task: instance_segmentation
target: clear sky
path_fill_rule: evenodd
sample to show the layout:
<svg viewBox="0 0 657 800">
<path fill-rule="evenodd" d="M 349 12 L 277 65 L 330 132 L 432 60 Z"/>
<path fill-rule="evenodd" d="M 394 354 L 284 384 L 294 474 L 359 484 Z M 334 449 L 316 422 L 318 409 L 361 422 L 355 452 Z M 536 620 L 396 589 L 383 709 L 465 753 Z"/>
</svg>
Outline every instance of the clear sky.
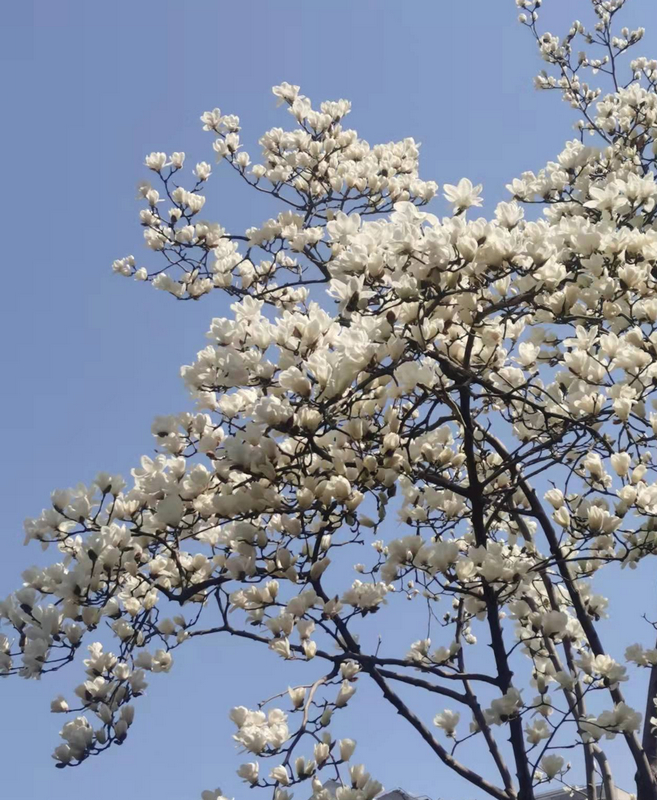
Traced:
<svg viewBox="0 0 657 800">
<path fill-rule="evenodd" d="M 0 597 L 19 585 L 21 571 L 41 558 L 38 547 L 23 548 L 22 519 L 40 513 L 53 489 L 90 481 L 99 469 L 127 474 L 143 453 L 152 452 L 151 417 L 190 408 L 178 372 L 203 345 L 210 318 L 222 315 L 226 307 L 218 292 L 198 303 L 184 303 L 111 274 L 111 260 L 130 254 L 154 262 L 142 243 L 134 185 L 147 175 L 142 160 L 151 150 L 185 150 L 190 161 L 212 160 L 211 137 L 200 130 L 199 114 L 216 106 L 241 116 L 246 147 L 255 156 L 258 135 L 274 125 L 289 126 L 289 116 L 275 106 L 270 85 L 289 80 L 315 101 L 349 98 L 354 106 L 349 122 L 372 144 L 410 136 L 421 142 L 422 177 L 444 184 L 466 176 L 485 185 L 486 212 L 507 195 L 503 185 L 524 170 L 541 168 L 572 134 L 573 115 L 557 96 L 534 92 L 531 79 L 541 66 L 528 33 L 517 24 L 514 0 L 334 0 L 330 2 L 245 0 L 231 3 L 220 0 L 115 0 L 111 2 L 24 0 L 4 4 L 0 44 L 0 77 L 4 121 L 0 129 L 0 163 L 5 188 L 0 195 L 3 225 L 0 342 L 4 389 L 0 395 L 0 438 L 5 448 L 0 485 L 3 513 Z M 75 769 L 55 770 L 50 756 L 63 718 L 49 714 L 49 699 L 81 682 L 80 666 L 33 683 L 14 679 L 0 682 L 0 797 L 10 800 L 198 799 L 201 789 L 221 786 L 229 797 L 244 797 L 248 791 L 234 774 L 240 761 L 233 748 L 227 710 L 235 704 L 251 705 L 288 684 L 279 662 L 259 649 L 217 639 L 179 650 L 172 674 L 152 677 L 148 695 L 137 703 L 137 720 L 127 743 Z M 354 725 L 340 732 L 360 738 L 359 758 L 387 785 L 446 800 L 465 800 L 479 796 L 438 764 L 389 711 L 373 712 L 365 690 L 353 708 Z M 269 217 L 273 207 L 243 191 L 226 169 L 216 171 L 204 214 L 238 232 Z M 653 0 L 630 0 L 625 19 L 628 26 L 647 25 L 644 54 L 657 56 L 657 11 Z M 562 34 L 574 17 L 587 14 L 587 0 L 545 0 L 545 24 Z M 618 616 L 607 624 L 606 639 L 621 648 L 630 634 Z M 401 634 L 404 620 L 392 610 L 382 623 Z M 639 579 L 628 607 L 654 582 Z"/>
</svg>

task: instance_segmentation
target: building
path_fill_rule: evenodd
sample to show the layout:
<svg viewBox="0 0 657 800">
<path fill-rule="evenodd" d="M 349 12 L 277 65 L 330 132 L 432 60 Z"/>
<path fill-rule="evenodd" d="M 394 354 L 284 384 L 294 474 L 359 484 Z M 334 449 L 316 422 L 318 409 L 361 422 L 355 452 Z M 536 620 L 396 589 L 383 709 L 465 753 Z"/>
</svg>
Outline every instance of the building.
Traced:
<svg viewBox="0 0 657 800">
<path fill-rule="evenodd" d="M 412 796 L 400 788 L 385 792 L 377 796 L 376 800 L 429 800 L 429 798 Z M 329 780 L 324 783 L 324 787 L 332 791 L 340 785 L 337 781 Z M 619 797 L 618 800 L 627 800 L 623 797 Z"/>
<path fill-rule="evenodd" d="M 538 795 L 538 800 L 586 800 L 586 790 L 573 787 L 573 791 L 562 788 L 552 791 L 544 793 Z M 376 800 L 430 800 L 427 798 L 423 798 L 412 796 L 403 790 L 398 788 L 382 794 L 377 797 Z M 634 796 L 622 789 L 616 788 L 616 796 L 615 800 L 629 800 Z M 597 800 L 610 800 L 606 796 L 603 784 L 597 786 Z M 325 786 L 330 789 L 337 788 L 340 784 L 335 781 L 326 781 Z"/>
<path fill-rule="evenodd" d="M 540 800 L 586 800 L 586 789 L 582 788 L 579 792 L 576 788 L 572 792 L 563 788 L 545 793 L 539 795 Z M 616 800 L 629 800 L 633 796 L 620 788 L 615 788 Z M 609 800 L 604 792 L 604 787 L 601 783 L 597 788 L 597 796 L 598 800 Z"/>
</svg>

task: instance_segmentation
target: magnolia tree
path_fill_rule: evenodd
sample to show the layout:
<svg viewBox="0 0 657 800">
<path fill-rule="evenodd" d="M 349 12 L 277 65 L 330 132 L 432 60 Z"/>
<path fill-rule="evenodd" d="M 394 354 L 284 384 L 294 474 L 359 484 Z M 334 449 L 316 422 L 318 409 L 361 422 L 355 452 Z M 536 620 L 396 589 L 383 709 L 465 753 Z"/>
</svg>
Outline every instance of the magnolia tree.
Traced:
<svg viewBox="0 0 657 800">
<path fill-rule="evenodd" d="M 514 179 L 491 221 L 475 217 L 481 190 L 467 179 L 442 188 L 453 212 L 443 219 L 423 210 L 439 187 L 418 177 L 418 145 L 411 139 L 372 147 L 342 122 L 351 108 L 345 99 L 314 106 L 286 82 L 273 90 L 292 116 L 293 127 L 265 132 L 258 164 L 240 147 L 239 118 L 216 109 L 201 116 L 218 160 L 254 189 L 279 201 L 279 215 L 239 236 L 204 218 L 204 187 L 213 169 L 202 161 L 183 182 L 184 153 L 153 153 L 145 159 L 158 188 L 142 183 L 144 237 L 161 262 L 153 271 L 129 257 L 116 261 L 113 269 L 185 300 L 221 290 L 234 299 L 229 317 L 212 320 L 206 346 L 182 373 L 197 410 L 155 419 L 153 433 L 161 454 L 143 459 L 128 485 L 117 475 L 100 474 L 91 485 L 53 493 L 51 506 L 26 524 L 27 538 L 58 552 L 58 562 L 23 573 L 23 586 L 0 604 L 0 669 L 32 679 L 65 666 L 85 646 L 84 676 L 73 697 L 53 699 L 52 712 L 71 713 L 54 753 L 58 767 L 74 766 L 126 739 L 149 672 L 169 672 L 177 649 L 207 635 L 241 637 L 305 666 L 308 680 L 273 699 L 251 698 L 229 712 L 244 759 L 238 775 L 276 800 L 312 795 L 315 800 L 372 800 L 383 787 L 354 760 L 355 741 L 333 736 L 367 680 L 417 738 L 418 754 L 458 773 L 482 797 L 529 800 L 556 782 L 581 785 L 580 796 L 595 800 L 599 785 L 614 800 L 614 761 L 632 764 L 639 800 L 657 799 L 657 646 L 649 623 L 644 642 L 610 653 L 599 629 L 608 601 L 595 590 L 599 570 L 627 567 L 617 578 L 631 586 L 633 568 L 657 553 L 657 470 L 651 455 L 657 441 L 657 289 L 657 61 L 624 56 L 643 34 L 613 25 L 624 0 L 593 0 L 590 27 L 576 20 L 563 40 L 538 28 L 539 0 L 517 0 L 521 22 L 535 38 L 548 69 L 535 80 L 539 88 L 557 90 L 580 115 L 579 136 L 542 170 Z M 405 614 L 408 643 L 396 653 L 384 636 L 387 613 Z M 626 680 L 648 686 L 644 705 L 636 710 L 623 699 Z M 106 625 L 116 639 L 111 652 L 97 638 Z M 590 73 L 609 83 L 608 94 L 586 82 Z M 205 790 L 203 800 L 221 798 L 221 790 Z"/>
</svg>

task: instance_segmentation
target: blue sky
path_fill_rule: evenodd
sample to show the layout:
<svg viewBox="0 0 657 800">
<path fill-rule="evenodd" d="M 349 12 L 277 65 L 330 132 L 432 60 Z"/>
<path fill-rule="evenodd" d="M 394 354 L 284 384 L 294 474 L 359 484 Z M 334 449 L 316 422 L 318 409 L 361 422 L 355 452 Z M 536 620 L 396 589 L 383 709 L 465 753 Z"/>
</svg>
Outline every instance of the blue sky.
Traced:
<svg viewBox="0 0 657 800">
<path fill-rule="evenodd" d="M 0 130 L 0 161 L 5 189 L 0 196 L 4 228 L 0 344 L 5 389 L 1 395 L 3 547 L 0 563 L 0 597 L 19 585 L 21 571 L 41 558 L 37 548 L 23 549 L 22 521 L 46 506 L 51 490 L 89 481 L 99 469 L 127 474 L 143 453 L 153 452 L 150 424 L 153 416 L 190 408 L 178 372 L 203 345 L 210 318 L 224 314 L 227 306 L 217 292 L 199 303 L 184 303 L 112 275 L 110 262 L 129 253 L 154 263 L 142 243 L 134 185 L 147 175 L 142 158 L 151 150 L 186 150 L 189 161 L 212 160 L 211 138 L 200 130 L 199 114 L 216 106 L 241 116 L 244 142 L 254 155 L 258 136 L 272 125 L 289 125 L 288 116 L 276 106 L 269 87 L 287 79 L 316 101 L 346 97 L 354 104 L 349 122 L 372 144 L 410 136 L 421 142 L 422 177 L 444 184 L 466 176 L 485 185 L 486 212 L 507 195 L 503 185 L 524 170 L 541 168 L 573 134 L 573 115 L 557 96 L 534 92 L 531 79 L 541 65 L 528 34 L 517 24 L 514 0 L 433 1 L 335 0 L 331 3 L 194 0 L 115 0 L 111 3 L 24 1 L 4 7 L 0 51 L 4 122 Z M 229 641 L 208 640 L 180 651 L 173 673 L 153 678 L 148 695 L 140 701 L 134 731 L 126 744 L 73 770 L 55 770 L 50 757 L 63 718 L 48 714 L 49 699 L 80 682 L 79 667 L 37 682 L 1 681 L 0 795 L 10 800 L 82 800 L 199 798 L 201 788 L 222 786 L 227 796 L 243 797 L 247 791 L 234 774 L 239 761 L 231 743 L 227 711 L 233 704 L 252 704 L 287 685 L 278 663 L 260 649 Z M 437 765 L 427 750 L 405 733 L 392 711 L 372 712 L 365 690 L 354 710 L 354 726 L 337 732 L 363 734 L 360 757 L 388 788 L 398 785 L 433 798 L 473 798 L 478 795 Z M 268 218 L 274 207 L 242 190 L 227 170 L 213 176 L 206 213 L 237 233 Z M 652 0 L 630 0 L 624 22 L 649 27 L 642 51 L 649 57 L 657 52 L 657 14 Z M 545 0 L 545 24 L 559 34 L 588 11 L 586 0 Z M 607 639 L 620 648 L 628 635 L 618 617 L 607 624 Z M 392 610 L 385 621 L 392 636 L 403 633 L 403 617 Z M 647 579 L 638 579 L 637 595 L 648 588 Z"/>
</svg>

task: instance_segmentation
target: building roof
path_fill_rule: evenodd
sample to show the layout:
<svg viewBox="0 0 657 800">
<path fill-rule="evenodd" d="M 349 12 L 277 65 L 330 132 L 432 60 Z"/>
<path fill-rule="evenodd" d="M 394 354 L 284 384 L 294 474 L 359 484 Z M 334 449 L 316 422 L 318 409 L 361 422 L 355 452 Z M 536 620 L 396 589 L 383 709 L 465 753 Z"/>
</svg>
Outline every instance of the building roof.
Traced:
<svg viewBox="0 0 657 800">
<path fill-rule="evenodd" d="M 421 799 L 410 795 L 401 789 L 396 789 L 389 792 L 385 792 L 376 799 L 379 800 L 419 800 Z"/>
</svg>

